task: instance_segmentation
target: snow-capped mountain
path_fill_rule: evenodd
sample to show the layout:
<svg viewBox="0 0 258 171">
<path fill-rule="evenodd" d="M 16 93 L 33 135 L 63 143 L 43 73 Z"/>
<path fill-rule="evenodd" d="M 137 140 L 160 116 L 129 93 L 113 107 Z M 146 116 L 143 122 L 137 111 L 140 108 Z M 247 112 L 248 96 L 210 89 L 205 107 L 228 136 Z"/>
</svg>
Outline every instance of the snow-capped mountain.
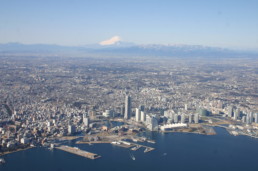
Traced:
<svg viewBox="0 0 258 171">
<path fill-rule="evenodd" d="M 238 51 L 222 48 L 216 47 L 212 47 L 197 45 L 164 45 L 158 44 L 138 45 L 133 43 L 118 41 L 116 43 L 109 45 L 94 44 L 90 45 L 82 46 L 65 46 L 42 44 L 29 44 L 31 45 L 16 43 L 0 44 L 0 53 L 6 52 L 9 53 L 17 53 L 15 52 L 24 53 L 31 53 L 29 52 L 38 53 L 60 53 L 60 54 L 69 52 L 70 54 L 75 53 L 85 54 L 112 55 L 126 55 L 149 56 L 157 56 L 180 57 L 258 57 L 258 53 L 252 52 L 242 51 Z"/>
</svg>

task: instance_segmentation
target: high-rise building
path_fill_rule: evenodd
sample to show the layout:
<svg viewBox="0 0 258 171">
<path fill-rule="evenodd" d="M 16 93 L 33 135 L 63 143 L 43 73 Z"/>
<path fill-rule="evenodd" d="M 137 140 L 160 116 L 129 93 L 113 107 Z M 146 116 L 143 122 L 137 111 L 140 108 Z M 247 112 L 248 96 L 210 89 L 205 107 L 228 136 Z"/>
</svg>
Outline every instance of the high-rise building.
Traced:
<svg viewBox="0 0 258 171">
<path fill-rule="evenodd" d="M 146 120 L 146 116 L 145 112 L 141 111 L 141 115 L 140 119 L 141 117 L 141 122 L 145 122 Z"/>
<path fill-rule="evenodd" d="M 68 133 L 71 134 L 75 133 L 76 129 L 74 125 L 68 125 Z"/>
<path fill-rule="evenodd" d="M 89 124 L 89 119 L 85 113 L 83 116 L 83 122 L 84 126 L 87 126 L 88 128 Z"/>
<path fill-rule="evenodd" d="M 228 117 L 233 117 L 233 107 L 231 106 L 229 106 L 228 111 Z"/>
<path fill-rule="evenodd" d="M 241 110 L 237 109 L 236 110 L 234 113 L 234 120 L 237 120 L 240 116 L 240 111 Z"/>
<path fill-rule="evenodd" d="M 257 113 L 254 115 L 255 119 L 255 123 L 258 123 L 258 113 Z"/>
<path fill-rule="evenodd" d="M 169 115 L 169 111 L 167 110 L 164 111 L 164 116 L 167 118 L 171 117 Z"/>
<path fill-rule="evenodd" d="M 194 121 L 195 123 L 199 123 L 199 116 L 197 112 L 195 115 L 194 113 Z"/>
<path fill-rule="evenodd" d="M 187 112 L 188 108 L 188 104 L 185 104 L 185 109 Z"/>
<path fill-rule="evenodd" d="M 182 114 L 181 117 L 181 123 L 185 123 L 185 114 Z"/>
<path fill-rule="evenodd" d="M 139 122 L 140 120 L 140 116 L 141 112 L 139 108 L 136 108 L 135 119 L 136 122 Z"/>
<path fill-rule="evenodd" d="M 174 122 L 177 123 L 178 123 L 178 114 L 175 114 L 174 117 Z"/>
<path fill-rule="evenodd" d="M 155 116 L 147 115 L 146 118 L 146 125 L 149 130 L 153 131 L 157 131 L 158 129 L 158 121 L 156 117 Z"/>
<path fill-rule="evenodd" d="M 189 123 L 192 123 L 192 114 L 189 114 Z"/>
<path fill-rule="evenodd" d="M 130 119 L 131 115 L 131 97 L 127 95 L 125 99 L 125 108 L 124 119 Z"/>
<path fill-rule="evenodd" d="M 242 118 L 242 122 L 245 123 L 246 121 L 246 116 L 243 116 Z"/>
<path fill-rule="evenodd" d="M 253 122 L 253 118 L 254 118 L 253 112 L 250 112 L 249 115 L 249 119 L 250 121 L 248 122 L 252 123 Z"/>
<path fill-rule="evenodd" d="M 246 118 L 246 124 L 251 124 L 251 122 L 250 115 L 247 115 Z"/>
</svg>

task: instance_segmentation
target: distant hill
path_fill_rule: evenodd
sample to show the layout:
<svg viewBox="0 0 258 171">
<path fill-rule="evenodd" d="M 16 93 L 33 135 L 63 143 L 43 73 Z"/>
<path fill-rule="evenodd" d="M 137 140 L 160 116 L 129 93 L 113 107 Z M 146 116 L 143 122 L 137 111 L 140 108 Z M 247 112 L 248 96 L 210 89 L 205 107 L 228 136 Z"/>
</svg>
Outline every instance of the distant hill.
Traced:
<svg viewBox="0 0 258 171">
<path fill-rule="evenodd" d="M 238 51 L 227 49 L 214 47 L 210 47 L 197 45 L 162 45 L 158 44 L 142 45 L 137 45 L 132 43 L 124 42 L 119 41 L 112 45 L 101 45 L 97 44 L 82 46 L 66 46 L 43 44 L 24 44 L 16 43 L 0 44 L 0 53 L 53 53 L 58 54 L 58 53 L 62 54 L 67 53 L 74 54 L 72 53 L 78 54 L 82 54 L 86 53 L 86 54 L 109 55 L 125 55 L 147 56 L 160 57 L 164 56 L 169 57 L 253 57 L 258 58 L 258 53 L 246 51 Z"/>
</svg>

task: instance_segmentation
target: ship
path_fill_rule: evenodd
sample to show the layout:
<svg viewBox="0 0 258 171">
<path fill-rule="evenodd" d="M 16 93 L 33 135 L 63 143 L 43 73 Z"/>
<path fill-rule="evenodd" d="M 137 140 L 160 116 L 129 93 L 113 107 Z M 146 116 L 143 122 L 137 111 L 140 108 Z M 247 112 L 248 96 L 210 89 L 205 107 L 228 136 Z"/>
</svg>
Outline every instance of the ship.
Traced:
<svg viewBox="0 0 258 171">
<path fill-rule="evenodd" d="M 131 153 L 129 153 L 131 158 L 133 159 L 131 160 L 136 160 L 135 156 Z"/>
<path fill-rule="evenodd" d="M 149 143 L 155 144 L 155 141 L 151 140 L 147 140 L 148 144 Z"/>
<path fill-rule="evenodd" d="M 0 164 L 3 164 L 7 162 L 3 159 L 5 158 L 0 158 Z"/>
</svg>

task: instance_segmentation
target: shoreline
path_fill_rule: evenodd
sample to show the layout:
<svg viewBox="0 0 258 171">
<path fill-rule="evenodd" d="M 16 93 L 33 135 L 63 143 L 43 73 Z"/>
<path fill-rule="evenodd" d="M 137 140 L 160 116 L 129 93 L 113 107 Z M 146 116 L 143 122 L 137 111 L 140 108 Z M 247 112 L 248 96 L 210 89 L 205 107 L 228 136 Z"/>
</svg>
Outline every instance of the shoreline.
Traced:
<svg viewBox="0 0 258 171">
<path fill-rule="evenodd" d="M 0 152 L 0 156 L 2 156 L 13 153 L 21 151 L 24 151 L 32 148 L 36 148 L 34 147 L 30 147 L 32 146 L 26 148 L 20 149 L 18 149 L 14 151 L 9 151 L 1 153 Z"/>
</svg>

